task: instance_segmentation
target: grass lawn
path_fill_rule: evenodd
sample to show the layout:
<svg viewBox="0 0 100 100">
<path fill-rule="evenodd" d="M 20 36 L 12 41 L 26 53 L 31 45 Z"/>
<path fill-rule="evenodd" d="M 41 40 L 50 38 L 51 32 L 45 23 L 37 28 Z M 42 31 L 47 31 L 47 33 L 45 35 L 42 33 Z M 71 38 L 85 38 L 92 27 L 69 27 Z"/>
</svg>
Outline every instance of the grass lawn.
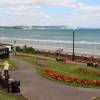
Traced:
<svg viewBox="0 0 100 100">
<path fill-rule="evenodd" d="M 0 59 L 0 68 L 2 68 L 3 70 L 4 65 L 3 64 L 5 60 L 7 60 L 9 62 L 10 66 L 10 70 L 15 70 L 17 67 L 15 62 L 11 59 L 3 59 L 4 60 Z"/>
<path fill-rule="evenodd" d="M 37 72 L 44 77 L 49 78 L 47 79 L 54 80 L 48 77 L 48 76 L 43 73 L 46 68 L 46 67 L 42 67 L 36 64 L 37 59 L 44 59 L 44 60 L 47 65 L 48 63 L 48 67 L 47 68 L 48 68 L 55 71 L 59 72 L 67 76 L 71 76 L 77 78 L 83 79 L 98 80 L 100 81 L 100 76 L 91 75 L 87 74 L 79 73 L 76 71 L 78 68 L 84 68 L 88 70 L 95 71 L 99 73 L 100 73 L 100 69 L 93 68 L 89 67 L 86 66 L 88 65 L 78 64 L 74 64 L 68 63 L 66 64 L 62 62 L 58 62 L 55 60 L 45 59 L 46 58 L 42 56 L 38 56 L 34 55 L 36 56 L 26 55 L 19 55 L 21 56 L 16 56 L 19 58 L 23 60 L 25 60 L 31 62 L 33 65 L 34 66 L 37 68 Z M 72 83 L 71 85 L 73 85 Z M 79 84 L 78 85 L 79 87 Z"/>
<path fill-rule="evenodd" d="M 1 90 L 0 91 L 0 100 L 28 100 L 26 99 L 21 95 L 19 94 L 9 94 Z"/>
</svg>

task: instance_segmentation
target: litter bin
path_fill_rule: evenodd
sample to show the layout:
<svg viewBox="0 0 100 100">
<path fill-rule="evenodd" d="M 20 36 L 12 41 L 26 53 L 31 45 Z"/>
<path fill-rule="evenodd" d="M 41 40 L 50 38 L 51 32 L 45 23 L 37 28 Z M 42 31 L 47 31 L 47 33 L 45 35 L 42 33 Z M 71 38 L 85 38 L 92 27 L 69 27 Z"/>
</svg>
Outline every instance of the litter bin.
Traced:
<svg viewBox="0 0 100 100">
<path fill-rule="evenodd" d="M 8 79 L 8 93 L 12 93 L 12 83 L 15 81 L 12 79 Z"/>
<path fill-rule="evenodd" d="M 15 81 L 13 82 L 12 83 L 12 93 L 20 93 L 20 81 Z"/>
</svg>

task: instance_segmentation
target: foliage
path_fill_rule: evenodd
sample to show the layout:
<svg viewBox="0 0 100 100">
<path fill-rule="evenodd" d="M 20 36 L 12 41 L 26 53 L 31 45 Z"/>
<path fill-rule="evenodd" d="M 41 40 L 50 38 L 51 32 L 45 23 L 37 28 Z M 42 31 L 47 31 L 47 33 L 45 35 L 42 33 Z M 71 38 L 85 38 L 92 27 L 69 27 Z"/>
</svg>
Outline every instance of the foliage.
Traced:
<svg viewBox="0 0 100 100">
<path fill-rule="evenodd" d="M 25 45 L 21 48 L 20 46 L 16 46 L 16 51 L 18 52 L 31 53 L 31 54 L 35 52 L 34 48 L 30 47 L 28 47 Z"/>
<path fill-rule="evenodd" d="M 22 52 L 23 50 L 20 46 L 16 46 L 16 51 L 18 52 Z"/>
</svg>

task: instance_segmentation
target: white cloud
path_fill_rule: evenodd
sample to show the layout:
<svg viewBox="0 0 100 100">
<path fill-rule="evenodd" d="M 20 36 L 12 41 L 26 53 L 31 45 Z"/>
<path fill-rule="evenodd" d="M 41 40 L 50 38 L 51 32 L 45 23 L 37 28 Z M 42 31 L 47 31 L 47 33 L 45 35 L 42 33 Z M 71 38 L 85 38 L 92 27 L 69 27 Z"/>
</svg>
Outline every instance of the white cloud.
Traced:
<svg viewBox="0 0 100 100">
<path fill-rule="evenodd" d="M 68 6 L 72 4 L 75 0 L 0 0 L 0 3 L 4 3 L 15 4 L 23 4 L 36 5 L 41 5 L 54 6 Z"/>
<path fill-rule="evenodd" d="M 31 10 L 33 6 L 33 8 L 37 8 L 37 9 L 42 7 L 42 6 L 46 7 L 44 6 L 55 7 L 69 7 L 74 9 L 74 11 L 75 9 L 77 13 L 81 13 L 79 12 L 83 13 L 87 13 L 85 14 L 90 13 L 98 13 L 99 12 L 100 14 L 100 6 L 95 6 L 87 5 L 81 2 L 76 2 L 76 0 L 0 0 L 0 3 L 4 3 L 9 4 L 10 3 L 16 6 L 12 9 L 20 10 L 18 11 L 23 10 L 25 10 L 31 8 Z"/>
<path fill-rule="evenodd" d="M 19 0 L 0 0 L 0 3 L 15 3 L 21 1 Z"/>
<path fill-rule="evenodd" d="M 94 5 L 87 5 L 80 3 L 82 4 L 74 8 L 78 11 L 78 12 L 82 14 L 82 13 L 85 14 L 94 14 L 92 15 L 96 14 L 100 14 L 100 5 L 92 6 Z"/>
<path fill-rule="evenodd" d="M 10 4 L 14 6 L 2 7 L 0 7 L 0 14 L 5 13 L 5 15 L 9 15 L 9 16 L 14 17 L 17 23 L 19 22 L 19 24 L 33 24 L 46 24 L 55 25 L 59 24 L 60 25 L 64 24 L 68 25 L 81 26 L 86 24 L 87 25 L 96 25 L 96 22 L 99 27 L 100 22 L 96 20 L 98 19 L 99 21 L 100 17 L 100 5 L 88 5 L 81 2 L 77 2 L 76 0 L 0 0 L 0 4 Z M 70 15 L 67 15 L 67 10 L 65 15 L 61 14 L 60 16 L 60 14 L 56 16 L 55 14 L 53 15 L 46 12 L 45 11 L 45 7 L 54 8 L 59 8 L 64 7 L 65 9 L 70 8 L 73 10 Z M 41 8 L 44 7 L 44 8 L 42 11 Z M 5 20 L 0 20 L 3 21 Z M 7 19 L 9 20 L 11 19 Z M 8 22 L 10 21 L 6 21 Z"/>
</svg>

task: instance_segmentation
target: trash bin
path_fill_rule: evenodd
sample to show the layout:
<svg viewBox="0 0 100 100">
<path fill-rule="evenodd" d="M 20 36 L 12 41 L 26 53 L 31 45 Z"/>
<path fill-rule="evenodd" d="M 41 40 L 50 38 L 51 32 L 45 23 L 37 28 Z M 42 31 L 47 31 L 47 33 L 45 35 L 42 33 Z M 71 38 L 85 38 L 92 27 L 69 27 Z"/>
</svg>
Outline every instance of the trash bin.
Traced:
<svg viewBox="0 0 100 100">
<path fill-rule="evenodd" d="M 12 79 L 8 79 L 8 93 L 12 93 L 12 83 L 15 81 Z"/>
<path fill-rule="evenodd" d="M 15 81 L 13 82 L 12 83 L 12 93 L 20 93 L 20 81 Z"/>
</svg>

